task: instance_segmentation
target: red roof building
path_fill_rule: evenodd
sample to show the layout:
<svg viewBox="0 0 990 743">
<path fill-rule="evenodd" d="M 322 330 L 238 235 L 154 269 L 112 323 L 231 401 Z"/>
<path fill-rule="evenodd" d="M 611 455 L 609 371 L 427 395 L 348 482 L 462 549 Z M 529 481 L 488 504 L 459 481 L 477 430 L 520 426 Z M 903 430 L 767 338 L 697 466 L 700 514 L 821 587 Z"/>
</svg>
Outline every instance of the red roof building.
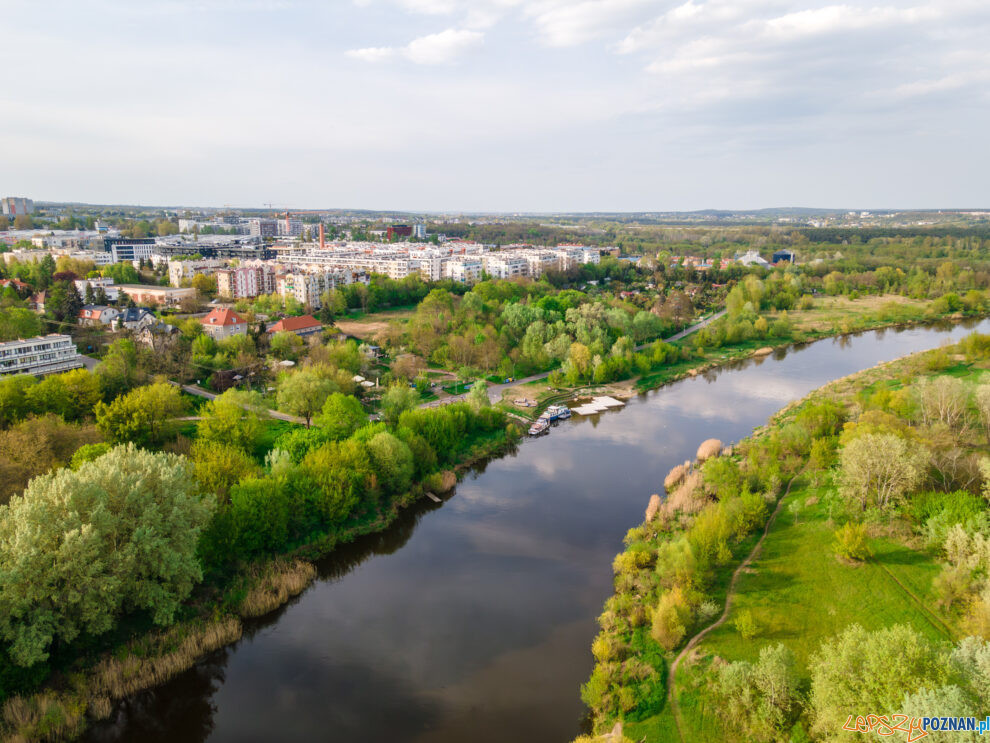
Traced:
<svg viewBox="0 0 990 743">
<path fill-rule="evenodd" d="M 247 333 L 247 322 L 234 311 L 226 308 L 216 308 L 200 320 L 206 332 L 217 339 L 223 339 L 233 336 Z"/>
<path fill-rule="evenodd" d="M 287 317 L 274 324 L 268 328 L 268 332 L 272 334 L 279 332 L 292 332 L 302 337 L 320 332 L 323 328 L 322 324 L 309 314 L 297 317 Z"/>
</svg>

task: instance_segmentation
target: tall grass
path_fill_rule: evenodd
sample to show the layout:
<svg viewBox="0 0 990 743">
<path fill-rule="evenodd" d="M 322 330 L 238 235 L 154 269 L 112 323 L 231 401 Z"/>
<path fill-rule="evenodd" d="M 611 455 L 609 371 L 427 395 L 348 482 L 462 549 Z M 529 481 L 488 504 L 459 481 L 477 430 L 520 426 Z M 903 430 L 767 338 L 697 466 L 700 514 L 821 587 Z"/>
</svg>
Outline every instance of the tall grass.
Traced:
<svg viewBox="0 0 990 743">
<path fill-rule="evenodd" d="M 77 702 L 59 699 L 53 694 L 48 692 L 28 697 L 16 696 L 7 700 L 3 707 L 2 718 L 7 731 L 3 738 L 4 743 L 27 743 L 31 741 L 57 741 L 70 739 L 76 736 L 82 729 L 85 707 Z"/>
<path fill-rule="evenodd" d="M 90 680 L 91 709 L 97 714 L 108 709 L 103 699 L 117 700 L 166 682 L 191 667 L 206 654 L 233 642 L 241 637 L 242 629 L 240 621 L 235 618 L 225 618 L 205 625 L 191 627 L 187 625 L 173 629 L 159 636 L 155 643 L 163 652 L 148 654 L 144 647 L 133 646 L 125 657 L 105 657 L 95 668 Z"/>
<path fill-rule="evenodd" d="M 290 562 L 279 560 L 267 565 L 258 571 L 252 586 L 239 607 L 239 614 L 245 618 L 259 617 L 271 612 L 284 604 L 291 598 L 303 592 L 316 577 L 316 569 L 311 563 L 300 560 Z"/>
</svg>

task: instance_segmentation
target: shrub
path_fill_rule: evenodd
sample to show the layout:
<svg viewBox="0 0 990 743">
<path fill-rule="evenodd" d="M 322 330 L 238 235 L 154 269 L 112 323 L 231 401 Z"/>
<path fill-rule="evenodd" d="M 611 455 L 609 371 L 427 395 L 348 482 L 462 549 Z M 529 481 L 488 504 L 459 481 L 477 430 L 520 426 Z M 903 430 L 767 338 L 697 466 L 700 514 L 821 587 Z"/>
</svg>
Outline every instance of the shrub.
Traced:
<svg viewBox="0 0 990 743">
<path fill-rule="evenodd" d="M 856 561 L 863 561 L 869 559 L 872 555 L 872 551 L 868 543 L 865 523 L 848 522 L 835 531 L 836 541 L 835 545 L 837 554 L 849 560 Z"/>
<path fill-rule="evenodd" d="M 678 586 L 661 595 L 658 603 L 653 612 L 651 635 L 655 641 L 667 650 L 671 650 L 678 646 L 684 637 L 691 620 L 691 609 L 683 592 Z"/>
<path fill-rule="evenodd" d="M 744 640 L 748 641 L 754 638 L 758 633 L 758 628 L 757 624 L 749 610 L 742 610 L 737 615 L 733 624 Z"/>
</svg>

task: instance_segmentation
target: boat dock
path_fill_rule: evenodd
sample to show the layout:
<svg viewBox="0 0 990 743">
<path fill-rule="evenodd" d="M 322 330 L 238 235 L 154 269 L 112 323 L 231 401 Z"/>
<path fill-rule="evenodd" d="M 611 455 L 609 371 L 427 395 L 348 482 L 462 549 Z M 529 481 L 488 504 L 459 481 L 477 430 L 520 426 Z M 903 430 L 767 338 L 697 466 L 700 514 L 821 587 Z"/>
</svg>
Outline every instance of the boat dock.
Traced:
<svg viewBox="0 0 990 743">
<path fill-rule="evenodd" d="M 595 397 L 589 402 L 577 407 L 573 408 L 572 412 L 582 415 L 593 415 L 604 411 L 610 408 L 624 407 L 625 403 L 608 396 Z"/>
</svg>

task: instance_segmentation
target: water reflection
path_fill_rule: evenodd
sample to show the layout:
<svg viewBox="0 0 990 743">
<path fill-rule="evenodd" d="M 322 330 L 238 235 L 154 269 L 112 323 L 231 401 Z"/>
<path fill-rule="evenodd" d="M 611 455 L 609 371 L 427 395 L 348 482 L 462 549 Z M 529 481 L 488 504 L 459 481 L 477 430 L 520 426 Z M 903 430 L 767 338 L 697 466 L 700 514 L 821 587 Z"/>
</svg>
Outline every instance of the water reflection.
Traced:
<svg viewBox="0 0 990 743">
<path fill-rule="evenodd" d="M 426 502 L 407 511 L 388 531 L 356 540 L 319 564 L 319 582 L 276 615 L 249 626 L 243 639 L 160 689 L 139 696 L 90 733 L 88 741 L 213 742 L 338 740 L 442 743 L 571 740 L 585 714 L 577 692 L 593 665 L 588 648 L 595 632 L 594 620 L 611 590 L 611 561 L 627 528 L 639 522 L 650 494 L 658 491 L 668 468 L 692 456 L 699 442 L 712 436 L 736 442 L 779 408 L 829 380 L 966 333 L 959 326 L 867 333 L 774 352 L 637 396 L 625 408 L 563 422 L 552 433 L 470 473 L 442 506 Z"/>
</svg>

